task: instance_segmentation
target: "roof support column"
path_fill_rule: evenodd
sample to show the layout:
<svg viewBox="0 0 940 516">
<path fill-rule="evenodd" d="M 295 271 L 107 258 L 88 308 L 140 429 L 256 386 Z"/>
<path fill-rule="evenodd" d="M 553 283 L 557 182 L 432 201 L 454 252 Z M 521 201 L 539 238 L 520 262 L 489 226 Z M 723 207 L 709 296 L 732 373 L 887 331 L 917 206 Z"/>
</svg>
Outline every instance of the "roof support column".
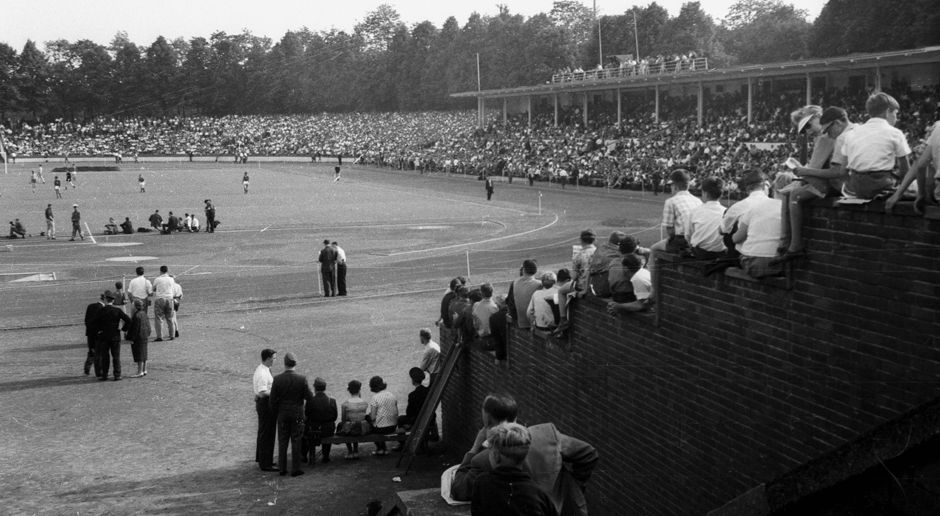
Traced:
<svg viewBox="0 0 940 516">
<path fill-rule="evenodd" d="M 701 81 L 698 82 L 697 101 L 697 123 L 698 127 L 702 127 L 703 123 L 703 86 Z"/>
<path fill-rule="evenodd" d="M 533 117 L 532 108 L 532 97 L 530 94 L 527 98 L 527 102 L 528 122 L 528 126 L 531 127 L 532 123 L 532 115 Z"/>
<path fill-rule="evenodd" d="M 617 98 L 617 122 L 619 128 L 622 123 L 622 92 L 620 88 L 617 88 L 616 92 Z"/>
<path fill-rule="evenodd" d="M 660 119 L 659 118 L 659 108 L 660 102 L 659 87 L 658 83 L 654 88 L 654 95 L 655 99 L 654 118 L 655 123 L 659 123 Z"/>
<path fill-rule="evenodd" d="M 812 104 L 812 94 L 811 79 L 809 74 L 807 72 L 806 77 L 806 100 L 805 104 L 808 105 Z"/>
<path fill-rule="evenodd" d="M 753 82 L 751 77 L 748 77 L 747 88 L 747 122 L 749 125 L 753 123 Z"/>
<path fill-rule="evenodd" d="M 875 91 L 882 92 L 882 82 L 880 70 L 880 66 L 875 66 L 875 78 L 874 85 Z"/>
<path fill-rule="evenodd" d="M 588 92 L 585 90 L 583 100 L 583 124 L 585 128 L 587 128 L 588 122 Z"/>
<path fill-rule="evenodd" d="M 508 99 L 504 97 L 503 100 L 502 110 L 502 114 L 503 126 L 507 125 L 508 115 L 507 116 L 508 108 Z"/>
<path fill-rule="evenodd" d="M 559 114 L 558 103 L 558 95 L 557 93 L 553 95 L 554 113 L 554 127 L 558 127 L 558 118 Z"/>
<path fill-rule="evenodd" d="M 485 98 L 481 97 L 478 97 L 478 125 L 480 129 L 483 129 L 484 125 Z"/>
</svg>

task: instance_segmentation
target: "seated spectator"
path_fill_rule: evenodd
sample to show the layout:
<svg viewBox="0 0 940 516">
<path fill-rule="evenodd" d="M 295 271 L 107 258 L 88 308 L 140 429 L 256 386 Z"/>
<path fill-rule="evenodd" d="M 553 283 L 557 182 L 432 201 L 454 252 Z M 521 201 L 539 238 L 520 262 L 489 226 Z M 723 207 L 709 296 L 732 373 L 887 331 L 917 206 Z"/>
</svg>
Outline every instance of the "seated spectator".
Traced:
<svg viewBox="0 0 940 516">
<path fill-rule="evenodd" d="M 406 407 L 405 415 L 399 417 L 397 423 L 399 428 L 406 430 L 410 429 L 416 422 L 421 409 L 428 394 L 429 388 L 424 386 L 425 373 L 420 367 L 413 367 L 409 371 L 409 375 L 414 389 L 408 396 L 408 403 Z"/>
<path fill-rule="evenodd" d="M 730 256 L 736 256 L 740 254 L 737 249 L 733 237 L 738 227 L 740 217 L 751 208 L 754 203 L 766 197 L 766 189 L 761 187 L 766 178 L 764 174 L 755 170 L 746 170 L 737 180 L 738 189 L 746 196 L 726 209 L 722 219 L 720 230 L 723 236 L 727 251 Z"/>
<path fill-rule="evenodd" d="M 828 167 L 797 167 L 794 172 L 801 182 L 787 189 L 786 197 L 781 197 L 782 216 L 789 220 L 782 220 L 784 228 L 789 228 L 789 239 L 784 233 L 781 240 L 787 243 L 785 251 L 779 258 L 781 262 L 805 256 L 805 251 L 802 235 L 803 203 L 814 199 L 841 195 L 847 176 L 847 170 L 844 169 L 845 157 L 842 153 L 846 136 L 855 128 L 855 124 L 850 123 L 845 110 L 837 107 L 827 107 L 819 119 L 821 134 L 835 139 L 833 150 L 828 160 Z"/>
<path fill-rule="evenodd" d="M 368 403 L 366 418 L 372 426 L 371 433 L 385 435 L 393 433 L 397 425 L 398 415 L 397 401 L 392 393 L 387 390 L 387 386 L 380 376 L 373 376 L 369 381 L 370 390 L 374 393 L 372 398 Z M 376 449 L 371 455 L 381 456 L 388 455 L 387 447 L 385 442 L 380 441 L 376 443 Z"/>
<path fill-rule="evenodd" d="M 331 443 L 322 443 L 322 438 L 333 437 L 338 413 L 335 399 L 329 397 L 325 394 L 326 382 L 318 376 L 314 381 L 314 394 L 313 401 L 306 404 L 304 413 L 305 419 L 305 428 L 302 443 L 302 459 L 312 466 L 315 462 L 316 446 L 322 446 L 322 463 L 330 462 Z"/>
<path fill-rule="evenodd" d="M 25 228 L 18 218 L 14 221 L 10 221 L 10 225 L 9 236 L 10 239 L 22 238 L 26 238 L 27 234 Z"/>
<path fill-rule="evenodd" d="M 670 173 L 669 182 L 672 186 L 673 195 L 665 201 L 663 210 L 662 225 L 668 237 L 651 246 L 649 267 L 651 271 L 658 267 L 657 256 L 662 252 L 675 253 L 683 253 L 690 250 L 688 239 L 691 235 L 691 214 L 694 209 L 702 204 L 700 200 L 692 195 L 688 190 L 690 178 L 688 171 L 684 169 L 676 169 Z"/>
<path fill-rule="evenodd" d="M 557 300 L 558 308 L 561 318 L 558 323 L 559 328 L 563 331 L 571 325 L 567 318 L 569 300 L 584 296 L 590 287 L 590 262 L 597 249 L 594 243 L 596 235 L 593 229 L 584 229 L 580 235 L 581 248 L 574 257 L 572 270 L 573 282 L 558 290 Z"/>
<path fill-rule="evenodd" d="M 200 230 L 200 223 L 195 212 L 191 215 L 191 222 L 190 226 L 191 232 L 199 232 Z"/>
<path fill-rule="evenodd" d="M 636 300 L 631 281 L 634 272 L 628 270 L 625 258 L 637 254 L 641 248 L 639 248 L 637 239 L 632 236 L 627 236 L 619 243 L 618 250 L 621 256 L 611 266 L 608 275 L 608 282 L 610 286 L 612 301 L 620 303 L 631 302 Z"/>
<path fill-rule="evenodd" d="M 188 232 L 192 232 L 192 216 L 188 213 L 184 213 L 184 216 L 182 220 L 182 229 Z"/>
<path fill-rule="evenodd" d="M 940 121 L 933 125 L 927 140 L 925 148 L 914 165 L 904 177 L 901 184 L 895 192 L 885 203 L 885 211 L 890 213 L 903 194 L 916 178 L 918 187 L 914 207 L 915 213 L 922 214 L 927 203 L 935 203 L 940 197 Z M 928 171 L 932 166 L 935 172 L 935 190 L 932 194 L 927 187 Z"/>
<path fill-rule="evenodd" d="M 493 294 L 493 288 L 491 284 L 487 283 L 480 286 L 480 291 L 483 299 L 473 305 L 472 312 L 475 331 L 478 338 L 485 338 L 490 336 L 490 328 L 489 321 L 491 316 L 498 311 L 498 306 L 492 298 Z"/>
<path fill-rule="evenodd" d="M 120 226 L 123 233 L 126 234 L 133 234 L 134 230 L 133 225 L 129 219 L 129 217 L 126 217 L 124 222 L 122 222 Z"/>
<path fill-rule="evenodd" d="M 163 217 L 159 214 L 159 210 L 155 210 L 155 212 L 149 216 L 149 221 L 151 226 L 155 231 L 162 232 L 163 230 Z"/>
<path fill-rule="evenodd" d="M 351 396 L 341 404 L 341 417 L 339 427 L 342 431 L 342 435 L 357 436 L 369 433 L 370 429 L 362 427 L 369 425 L 366 419 L 368 407 L 368 403 L 362 399 L 360 395 L 361 387 L 361 382 L 353 380 L 348 383 L 347 391 Z M 346 459 L 359 459 L 358 442 L 346 443 L 347 450 Z"/>
<path fill-rule="evenodd" d="M 479 289 L 470 290 L 465 286 L 458 287 L 458 294 L 456 299 L 451 306 L 453 311 L 452 316 L 454 328 L 457 332 L 457 338 L 461 343 L 468 344 L 476 338 L 476 331 L 474 327 L 473 306 L 475 303 L 482 300 L 482 294 Z"/>
<path fill-rule="evenodd" d="M 110 217 L 108 222 L 105 226 L 105 234 L 109 235 L 113 235 L 118 234 L 118 227 L 113 218 L 114 217 Z"/>
<path fill-rule="evenodd" d="M 532 440 L 528 430 L 523 426 L 516 423 L 502 423 L 494 428 L 488 439 L 491 445 L 492 470 L 480 474 L 473 482 L 471 500 L 471 515 L 494 515 L 515 514 L 531 516 L 556 516 L 558 512 L 546 492 L 541 489 L 524 469 L 523 464 L 529 452 Z"/>
<path fill-rule="evenodd" d="M 879 92 L 870 96 L 866 102 L 866 110 L 870 117 L 866 123 L 858 126 L 846 136 L 841 152 L 846 156 L 846 164 L 849 174 L 845 187 L 846 192 L 862 199 L 871 199 L 891 189 L 894 185 L 893 171 L 896 165 L 902 177 L 907 175 L 910 168 L 909 158 L 911 151 L 904 133 L 894 127 L 898 119 L 899 104 L 893 97 L 883 92 Z"/>
<path fill-rule="evenodd" d="M 695 208 L 691 214 L 691 232 L 690 243 L 695 258 L 701 260 L 712 260 L 724 256 L 726 250 L 720 230 L 725 207 L 718 202 L 721 196 L 721 181 L 716 178 L 712 177 L 704 180 L 701 186 L 703 204 Z"/>
<path fill-rule="evenodd" d="M 598 455 L 594 447 L 585 442 L 561 433 L 551 422 L 527 427 L 531 437 L 531 444 L 523 464 L 523 470 L 529 473 L 543 491 L 547 493 L 555 508 L 560 514 L 586 516 L 588 512 L 583 490 L 597 463 Z M 493 450 L 488 440 L 489 431 L 503 422 L 515 423 L 518 408 L 512 396 L 490 394 L 484 399 L 482 408 L 483 426 L 480 430 L 471 449 L 466 453 L 453 478 L 451 485 L 451 496 L 456 500 L 468 501 L 472 499 L 472 487 L 479 476 L 494 469 L 490 455 Z"/>
<path fill-rule="evenodd" d="M 592 295 L 606 298 L 611 296 L 608 280 L 609 271 L 612 264 L 621 258 L 619 248 L 619 244 L 626 236 L 625 232 L 615 231 L 609 237 L 608 242 L 594 252 L 590 260 L 590 265 L 589 269 L 590 277 L 590 286 L 588 290 Z"/>
<path fill-rule="evenodd" d="M 738 228 L 732 237 L 741 254 L 740 262 L 742 267 L 751 277 L 758 278 L 782 274 L 781 263 L 774 261 L 781 231 L 780 201 L 769 197 L 767 193 L 768 183 L 763 173 L 751 170 L 741 182 L 748 185 L 748 198 L 738 204 L 748 201 L 746 210 L 741 213 L 738 219 Z"/>
<path fill-rule="evenodd" d="M 180 223 L 180 219 L 174 215 L 171 210 L 168 215 L 168 220 L 165 226 L 164 234 L 171 234 L 180 231 L 181 227 Z"/>
<path fill-rule="evenodd" d="M 557 278 L 555 273 L 547 272 L 541 276 L 541 289 L 535 291 L 531 297 L 529 305 L 527 309 L 527 316 L 529 320 L 531 328 L 549 332 L 554 330 L 558 326 L 557 313 L 558 310 L 553 310 L 553 306 L 561 304 L 556 301 L 556 296 L 563 295 L 555 286 Z"/>
<path fill-rule="evenodd" d="M 541 286 L 541 282 L 533 277 L 537 272 L 537 263 L 533 260 L 525 260 L 520 270 L 520 277 L 513 282 L 507 296 L 507 303 L 509 307 L 510 322 L 516 321 L 517 327 L 521 329 L 529 329 L 530 323 L 527 315 L 527 311 L 532 294 Z"/>
</svg>

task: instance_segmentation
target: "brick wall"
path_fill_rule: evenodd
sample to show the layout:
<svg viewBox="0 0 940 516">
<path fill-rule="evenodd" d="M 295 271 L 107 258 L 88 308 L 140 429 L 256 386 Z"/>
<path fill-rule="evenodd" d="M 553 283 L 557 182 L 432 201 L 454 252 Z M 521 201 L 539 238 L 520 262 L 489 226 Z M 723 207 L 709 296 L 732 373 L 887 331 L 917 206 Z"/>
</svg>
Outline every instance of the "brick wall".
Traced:
<svg viewBox="0 0 940 516">
<path fill-rule="evenodd" d="M 520 403 L 524 423 L 554 422 L 560 430 L 595 444 L 602 458 L 588 489 L 592 514 L 703 514 L 755 486 L 772 479 L 940 394 L 940 220 L 880 213 L 880 207 L 836 208 L 820 202 L 808 210 L 805 232 L 811 254 L 805 265 L 794 268 L 789 280 L 761 283 L 720 275 L 706 278 L 695 264 L 663 264 L 659 316 L 610 317 L 600 302 L 583 301 L 574 306 L 574 323 L 569 350 L 520 331 L 512 333 L 508 367 L 495 366 L 490 355 L 475 349 L 462 356 L 443 400 L 443 429 L 447 442 L 458 450 L 468 449 L 480 424 L 479 407 L 486 392 L 510 391 Z"/>
</svg>

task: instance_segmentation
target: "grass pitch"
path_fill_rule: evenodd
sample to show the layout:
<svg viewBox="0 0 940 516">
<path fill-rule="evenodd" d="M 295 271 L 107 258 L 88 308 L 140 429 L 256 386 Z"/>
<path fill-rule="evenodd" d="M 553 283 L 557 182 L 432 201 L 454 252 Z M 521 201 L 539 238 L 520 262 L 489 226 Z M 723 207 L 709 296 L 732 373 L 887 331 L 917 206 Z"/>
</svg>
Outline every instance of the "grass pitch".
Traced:
<svg viewBox="0 0 940 516">
<path fill-rule="evenodd" d="M 658 238 L 662 198 L 633 193 L 498 184 L 493 201 L 486 202 L 482 183 L 471 178 L 434 176 L 345 166 L 341 182 L 332 181 L 332 165 L 303 163 L 250 163 L 246 166 L 209 163 L 125 163 L 119 172 L 80 172 L 77 189 L 63 190 L 63 199 L 54 199 L 51 165 L 45 165 L 47 183 L 31 191 L 28 164 L 19 163 L 0 179 L 0 217 L 22 219 L 32 238 L 2 242 L 0 253 L 0 352 L 0 404 L 4 407 L 0 429 L 0 462 L 11 465 L 0 476 L 6 495 L 2 512 L 11 514 L 244 513 L 364 514 L 366 501 L 386 498 L 395 491 L 435 485 L 447 456 L 422 457 L 400 484 L 393 457 L 344 462 L 338 449 L 331 464 L 317 466 L 305 476 L 289 480 L 258 471 L 252 459 L 256 424 L 250 381 L 262 347 L 297 354 L 300 373 L 325 378 L 329 394 L 342 402 L 347 381 L 382 375 L 403 406 L 410 386 L 406 371 L 420 359 L 417 329 L 433 326 L 442 292 L 451 277 L 469 272 L 472 282 L 492 281 L 503 294 L 524 258 L 536 258 L 545 269 L 566 265 L 581 228 L 593 227 L 603 239 L 615 228 L 636 234 L 646 246 Z M 181 339 L 151 344 L 148 378 L 99 383 L 80 374 L 85 351 L 84 306 L 142 264 L 151 279 L 165 263 L 185 290 L 180 313 Z M 196 212 L 204 224 L 202 205 L 205 198 L 214 200 L 222 224 L 216 234 L 149 234 L 100 236 L 108 216 L 144 227 L 151 212 Z M 349 298 L 322 298 L 316 271 L 316 256 L 324 238 L 338 241 L 349 255 Z M 77 203 L 96 240 L 68 242 L 70 206 Z M 58 239 L 52 242 L 36 235 L 44 228 L 43 210 L 51 202 L 57 218 Z M 122 351 L 123 371 L 134 371 L 128 345 Z M 241 178 L 246 169 L 252 177 L 249 194 L 243 194 Z M 137 174 L 146 176 L 147 193 L 138 193 Z M 27 281 L 54 275 L 55 281 Z"/>
</svg>

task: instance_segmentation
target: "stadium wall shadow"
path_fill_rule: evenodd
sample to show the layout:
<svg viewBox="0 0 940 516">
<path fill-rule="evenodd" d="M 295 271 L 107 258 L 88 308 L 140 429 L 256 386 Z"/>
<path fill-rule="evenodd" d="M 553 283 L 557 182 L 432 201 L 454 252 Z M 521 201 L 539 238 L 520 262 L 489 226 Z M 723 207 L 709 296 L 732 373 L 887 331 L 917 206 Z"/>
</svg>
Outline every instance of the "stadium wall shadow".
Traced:
<svg viewBox="0 0 940 516">
<path fill-rule="evenodd" d="M 926 218 L 915 217 L 908 207 L 886 215 L 880 202 L 860 207 L 837 207 L 830 201 L 819 201 L 808 210 L 804 224 L 810 259 L 790 270 L 787 280 L 759 282 L 728 275 L 703 276 L 701 265 L 684 262 L 662 264 L 661 297 L 657 316 L 614 317 L 607 314 L 602 300 L 588 298 L 573 306 L 571 341 L 565 345 L 511 329 L 508 366 L 496 366 L 490 353 L 472 347 L 461 359 L 442 400 L 445 442 L 461 453 L 470 447 L 480 423 L 480 405 L 487 392 L 510 392 L 520 402 L 520 420 L 527 425 L 553 421 L 561 431 L 596 445 L 602 458 L 587 489 L 591 514 L 706 514 L 760 485 L 769 483 L 938 397 L 940 372 L 940 211 L 931 211 Z M 756 509 L 736 514 L 770 513 L 861 471 L 857 463 L 840 469 L 835 464 L 813 482 L 801 482 L 785 497 L 761 501 Z"/>
</svg>

